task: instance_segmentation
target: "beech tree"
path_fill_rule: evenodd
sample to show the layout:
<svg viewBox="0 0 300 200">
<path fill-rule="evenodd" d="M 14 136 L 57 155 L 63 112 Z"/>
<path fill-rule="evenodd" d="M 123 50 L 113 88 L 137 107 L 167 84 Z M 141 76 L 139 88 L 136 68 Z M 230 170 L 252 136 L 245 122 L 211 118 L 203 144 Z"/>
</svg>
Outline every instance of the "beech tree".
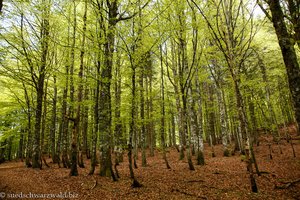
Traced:
<svg viewBox="0 0 300 200">
<path fill-rule="evenodd" d="M 300 112 L 300 92 L 299 88 L 300 82 L 300 70 L 297 55 L 294 47 L 297 42 L 299 48 L 300 35 L 299 26 L 300 22 L 299 18 L 300 14 L 299 10 L 300 4 L 298 1 L 289 0 L 281 2 L 278 0 L 273 1 L 258 1 L 259 6 L 264 12 L 269 19 L 273 24 L 278 40 L 281 50 L 283 59 L 285 64 L 288 77 L 290 91 L 292 95 L 294 108 L 295 112 L 295 117 L 298 125 L 298 133 L 299 135 Z M 266 3 L 271 13 L 270 15 L 264 5 Z M 287 23 L 285 19 L 286 15 L 289 18 Z M 289 29 L 295 31 L 293 32 L 288 30 L 289 25 L 292 27 Z M 284 14 L 284 10 L 287 10 L 286 14 Z"/>
</svg>

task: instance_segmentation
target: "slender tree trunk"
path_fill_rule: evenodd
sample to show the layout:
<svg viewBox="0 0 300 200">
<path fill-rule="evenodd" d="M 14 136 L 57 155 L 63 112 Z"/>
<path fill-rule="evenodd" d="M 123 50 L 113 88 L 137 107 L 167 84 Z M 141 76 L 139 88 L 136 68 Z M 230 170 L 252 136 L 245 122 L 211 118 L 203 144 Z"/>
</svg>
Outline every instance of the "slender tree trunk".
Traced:
<svg viewBox="0 0 300 200">
<path fill-rule="evenodd" d="M 153 98 L 153 87 L 152 89 L 153 83 L 153 76 L 152 71 L 151 69 L 151 74 L 149 80 L 150 95 L 149 102 L 150 118 L 150 122 L 149 126 L 150 130 L 149 129 L 150 137 L 150 156 L 154 157 L 154 149 L 156 145 L 156 140 L 155 133 L 154 122 L 153 111 L 154 113 Z"/>
<path fill-rule="evenodd" d="M 92 134 L 92 145 L 91 164 L 91 168 L 89 173 L 90 175 L 94 174 L 96 164 L 97 160 L 97 141 L 99 129 L 99 100 L 100 94 L 99 96 L 100 88 L 100 67 L 101 65 L 99 55 L 98 56 L 98 60 L 96 68 L 97 69 L 96 76 L 96 87 L 94 97 L 94 109 L 93 107 L 94 113 L 94 128 Z"/>
<path fill-rule="evenodd" d="M 6 150 L 7 160 L 10 161 L 12 160 L 12 142 L 14 138 L 13 136 L 9 136 L 11 137 L 7 138 L 7 145 Z"/>
<path fill-rule="evenodd" d="M 170 124 L 171 128 L 171 133 L 170 133 L 172 136 L 172 144 L 173 148 L 175 145 L 175 148 L 177 144 L 176 141 L 176 129 L 175 120 L 175 116 L 172 110 L 171 112 L 171 126 Z"/>
<path fill-rule="evenodd" d="M 197 103 L 198 108 L 197 110 L 198 128 L 198 132 L 196 133 L 197 137 L 197 165 L 204 165 L 205 163 L 204 157 L 204 153 L 203 134 L 203 127 L 202 118 L 203 120 L 202 113 L 202 99 L 200 86 L 198 73 L 198 69 L 196 69 L 196 81 L 195 86 L 196 84 Z"/>
<path fill-rule="evenodd" d="M 254 176 L 254 172 L 252 167 L 252 163 L 250 155 L 250 145 L 248 144 L 245 148 L 246 161 L 247 167 L 247 171 L 249 172 L 251 187 L 252 192 L 257 193 L 258 191 L 258 190 Z"/>
<path fill-rule="evenodd" d="M 196 143 L 200 141 L 196 138 L 198 138 L 199 130 L 198 117 L 197 113 L 195 97 L 193 94 L 195 94 L 195 91 L 192 85 L 189 87 L 188 96 L 188 101 L 189 105 L 188 107 L 188 111 L 190 130 L 190 137 L 194 140 L 191 142 L 192 148 L 192 155 L 193 155 L 197 154 L 196 153 L 195 145 L 197 148 L 198 144 Z M 197 152 L 198 154 L 198 151 Z"/>
<path fill-rule="evenodd" d="M 5 158 L 6 160 L 5 155 L 5 148 L 1 148 L 0 151 L 0 164 L 5 162 Z M 6 146 L 6 140 L 2 141 L 4 142 L 0 142 L 1 147 L 2 146 Z"/>
<path fill-rule="evenodd" d="M 171 168 L 168 162 L 166 154 L 165 145 L 165 100 L 164 77 L 163 63 L 162 50 L 162 45 L 160 45 L 160 51 L 161 61 L 160 65 L 161 71 L 161 116 L 161 125 L 160 129 L 161 137 L 161 146 L 163 154 L 163 158 L 165 162 L 167 169 L 169 169 Z"/>
<path fill-rule="evenodd" d="M 81 127 L 82 115 L 82 109 L 83 91 L 83 86 L 84 66 L 85 47 L 86 31 L 87 11 L 87 0 L 85 2 L 85 5 L 83 19 L 83 33 L 81 46 L 80 55 L 80 65 L 78 75 L 79 81 L 77 98 L 78 106 L 77 105 L 76 121 L 77 125 L 75 133 L 79 135 L 75 135 L 77 141 L 78 136 L 80 138 L 82 138 L 82 131 Z M 79 157 L 78 161 L 79 167 L 84 168 L 83 158 L 81 144 L 79 144 Z M 73 142 L 72 145 L 77 146 L 73 148 L 75 149 L 76 147 L 76 153 L 78 150 L 78 145 L 76 140 L 76 144 L 74 140 L 74 144 Z M 82 139 L 78 142 L 82 142 Z"/>
<path fill-rule="evenodd" d="M 45 93 L 43 99 L 44 97 L 44 105 L 42 117 L 41 128 L 41 159 L 40 157 L 41 162 L 43 161 L 46 166 L 48 167 L 50 166 L 46 163 L 46 159 L 44 157 L 44 152 L 46 152 L 45 145 L 46 129 L 47 119 L 46 121 L 47 115 L 47 97 L 48 83 L 48 79 L 47 79 L 45 87 Z"/>
<path fill-rule="evenodd" d="M 74 0 L 73 3 L 73 25 L 72 40 L 70 58 L 70 99 L 69 114 L 66 119 L 73 121 L 73 125 L 71 133 L 71 163 L 70 176 L 76 176 L 78 175 L 77 164 L 78 159 L 77 158 L 78 149 L 77 148 L 77 140 L 78 140 L 77 136 L 79 128 L 78 117 L 74 118 L 74 105 L 75 99 L 74 95 L 75 91 L 74 80 L 74 75 L 75 55 L 76 35 L 77 24 L 76 13 L 76 4 Z"/>
<path fill-rule="evenodd" d="M 259 137 L 257 129 L 257 122 L 255 114 L 255 107 L 252 99 L 251 98 L 248 105 L 249 107 L 250 116 L 251 124 L 251 137 L 253 137 L 253 144 L 254 142 L 257 146 L 258 144 L 258 137 Z"/>
<path fill-rule="evenodd" d="M 27 120 L 27 125 L 26 129 L 27 133 L 26 153 L 26 157 L 25 162 L 26 167 L 32 167 L 32 165 L 30 161 L 32 152 L 32 133 L 31 126 L 32 128 L 31 121 L 31 108 L 29 95 L 26 87 L 24 83 L 22 83 L 24 89 L 24 93 L 26 104 L 27 112 L 26 110 Z"/>
<path fill-rule="evenodd" d="M 123 161 L 123 143 L 122 139 L 123 133 L 122 123 L 121 116 L 121 92 L 122 94 L 121 85 L 121 78 L 122 80 L 121 73 L 121 56 L 120 51 L 117 51 L 117 59 L 115 69 L 115 79 L 114 84 L 115 104 L 115 111 L 114 115 L 115 121 L 114 135 L 115 141 L 115 145 L 114 149 L 115 155 L 115 166 L 119 165 L 119 163 Z"/>
<path fill-rule="evenodd" d="M 144 71 L 143 66 L 141 66 L 140 77 L 140 82 L 139 80 L 140 88 L 140 116 L 142 121 L 141 128 L 141 137 L 142 155 L 142 165 L 144 168 L 147 164 L 146 153 L 146 135 L 145 119 L 145 112 L 144 105 L 145 101 L 144 94 Z"/>
<path fill-rule="evenodd" d="M 148 57 L 149 59 L 146 66 L 147 66 L 146 71 L 146 95 L 146 107 L 147 105 L 146 111 L 147 121 L 148 121 L 146 130 L 147 132 L 147 143 L 149 147 L 150 151 L 150 156 L 154 157 L 154 132 L 153 113 L 153 96 L 152 92 L 153 72 L 151 59 L 150 54 Z"/>
<path fill-rule="evenodd" d="M 89 106 L 87 105 L 85 105 L 83 111 L 82 128 L 82 151 L 85 155 L 87 159 L 90 159 L 90 150 L 88 144 L 88 137 L 89 119 Z M 89 101 L 89 91 L 90 91 L 88 87 L 86 87 L 85 90 L 84 95 L 84 99 L 85 101 Z"/>
<path fill-rule="evenodd" d="M 38 83 L 37 90 L 36 88 L 37 96 L 36 101 L 37 101 L 35 117 L 34 134 L 33 150 L 33 154 L 32 167 L 35 168 L 40 168 L 41 165 L 40 160 L 41 152 L 40 143 L 41 125 L 42 115 L 42 111 L 44 87 L 44 76 L 42 73 L 39 78 Z"/>
<path fill-rule="evenodd" d="M 77 148 L 77 132 L 79 124 L 78 123 L 77 119 L 71 118 L 67 118 L 72 121 L 73 121 L 72 133 L 71 148 L 71 166 L 69 175 L 72 176 L 78 176 L 77 161 L 77 155 L 78 151 Z"/>
<path fill-rule="evenodd" d="M 216 137 L 216 126 L 215 124 L 216 120 L 214 106 L 215 108 L 214 101 L 214 86 L 212 84 L 208 84 L 209 99 L 208 104 L 208 114 L 209 120 L 208 118 L 209 128 L 209 135 L 211 136 L 212 142 L 211 140 L 212 145 L 216 145 L 217 144 Z"/>
<path fill-rule="evenodd" d="M 191 153 L 191 134 L 189 130 L 188 131 L 187 110 L 187 101 L 186 97 L 182 96 L 183 108 L 183 119 L 184 131 L 186 136 L 187 146 L 186 144 L 187 150 L 187 158 L 190 171 L 191 170 L 195 170 L 192 160 Z"/>
<path fill-rule="evenodd" d="M 182 160 L 183 160 L 185 156 L 184 151 L 186 143 L 185 140 L 183 128 L 183 121 L 182 110 L 180 93 L 179 86 L 179 80 L 178 82 L 179 76 L 178 71 L 177 69 L 180 62 L 179 55 L 176 54 L 175 40 L 171 40 L 171 52 L 172 66 L 171 66 L 174 79 L 174 84 L 173 84 L 175 96 L 175 101 L 177 112 L 177 122 L 179 134 L 179 159 Z M 178 60 L 178 62 L 177 63 L 176 56 Z"/>
<path fill-rule="evenodd" d="M 56 80 L 56 76 L 55 74 L 53 78 L 54 84 L 53 92 L 52 107 L 52 115 L 50 131 L 50 147 L 51 155 L 53 163 L 57 163 L 58 162 L 56 152 L 56 147 L 55 149 L 56 144 L 55 137 L 56 130 L 57 114 L 56 116 L 57 108 L 57 89 Z"/>
<path fill-rule="evenodd" d="M 22 128 L 21 130 L 19 142 L 18 149 L 18 153 L 17 155 L 19 160 L 20 158 L 21 162 L 23 162 L 24 154 L 23 152 L 24 148 L 24 131 Z"/>
<path fill-rule="evenodd" d="M 225 99 L 221 97 L 225 96 L 224 95 L 222 89 L 218 88 L 217 95 L 219 107 L 220 115 L 221 133 L 222 138 L 223 150 L 223 155 L 225 156 L 229 156 L 230 154 L 229 150 L 228 149 L 228 139 L 227 141 L 228 134 L 227 125 L 225 105 Z"/>
<path fill-rule="evenodd" d="M 133 182 L 132 186 L 135 187 L 140 187 L 141 185 L 137 180 L 134 174 L 132 163 L 132 154 L 133 144 L 132 146 L 133 141 L 133 137 L 136 131 L 136 113 L 135 115 L 136 105 L 135 97 L 136 89 L 136 71 L 135 66 L 132 66 L 132 75 L 131 79 L 132 83 L 132 88 L 131 95 L 132 93 L 131 102 L 131 118 L 129 134 L 128 151 L 128 159 L 129 163 L 130 177 L 132 178 Z"/>
<path fill-rule="evenodd" d="M 67 118 L 67 112 L 68 114 L 67 107 L 67 99 L 69 84 L 69 67 L 70 66 L 66 65 L 66 83 L 63 94 L 62 110 L 60 131 L 60 135 L 62 135 L 62 162 L 64 167 L 66 168 L 70 167 L 70 164 L 68 156 L 68 141 L 69 125 L 69 121 Z M 58 146 L 60 146 L 59 144 Z"/>
<path fill-rule="evenodd" d="M 234 71 L 233 68 L 234 67 L 230 65 L 229 68 L 230 68 L 231 76 L 233 81 L 235 93 L 236 107 L 237 107 L 239 124 L 239 129 L 240 139 L 241 145 L 240 145 L 242 149 L 241 148 L 242 153 L 246 153 L 244 151 L 245 144 L 244 146 L 246 139 L 247 141 L 247 132 L 246 123 L 245 110 L 244 108 L 242 95 L 239 86 L 239 81 L 236 76 L 237 76 Z"/>
</svg>

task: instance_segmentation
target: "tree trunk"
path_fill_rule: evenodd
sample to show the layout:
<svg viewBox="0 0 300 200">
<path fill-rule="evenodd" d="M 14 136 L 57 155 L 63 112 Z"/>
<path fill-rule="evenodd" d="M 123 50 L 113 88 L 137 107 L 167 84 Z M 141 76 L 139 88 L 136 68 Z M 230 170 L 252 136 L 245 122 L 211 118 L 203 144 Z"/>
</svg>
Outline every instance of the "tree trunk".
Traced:
<svg viewBox="0 0 300 200">
<path fill-rule="evenodd" d="M 75 55 L 76 35 L 77 26 L 76 9 L 76 3 L 77 2 L 73 1 L 73 26 L 72 39 L 70 57 L 70 96 L 69 113 L 67 117 L 68 121 L 70 120 L 73 121 L 73 125 L 71 133 L 71 160 L 70 167 L 71 167 L 69 176 L 76 176 L 78 175 L 77 164 L 77 152 L 78 154 L 77 145 L 77 137 L 79 124 L 78 123 L 78 119 L 74 119 L 74 105 L 75 99 L 74 95 L 75 91 L 74 80 L 74 75 Z"/>
<path fill-rule="evenodd" d="M 27 112 L 26 110 L 27 121 L 27 125 L 26 129 L 27 133 L 26 153 L 26 157 L 25 162 L 26 167 L 32 167 L 32 165 L 30 161 L 32 152 L 32 133 L 31 126 L 32 128 L 31 121 L 31 109 L 30 100 L 27 89 L 24 83 L 23 82 L 24 93 L 26 104 Z"/>
<path fill-rule="evenodd" d="M 223 90 L 220 88 L 218 88 L 217 95 L 219 107 L 220 115 L 221 133 L 222 138 L 223 150 L 223 155 L 225 156 L 229 156 L 230 154 L 229 150 L 228 149 L 228 139 L 227 141 L 228 136 L 227 121 L 225 101 L 225 98 L 222 97 L 224 97 Z"/>
<path fill-rule="evenodd" d="M 148 121 L 146 130 L 147 132 L 146 137 L 147 135 L 147 145 L 149 146 L 150 152 L 150 156 L 154 157 L 154 142 L 155 144 L 154 131 L 153 112 L 153 96 L 152 92 L 153 76 L 153 68 L 150 55 L 148 57 L 149 59 L 146 66 L 146 73 L 145 71 L 146 79 L 145 87 L 146 89 L 146 111 L 147 121 Z"/>
<path fill-rule="evenodd" d="M 101 143 L 102 147 L 102 154 L 100 164 L 100 176 L 111 176 L 115 181 L 116 178 L 112 169 L 111 152 L 112 137 L 111 130 L 111 96 L 110 92 L 112 76 L 113 56 L 114 48 L 115 44 L 115 30 L 117 22 L 118 10 L 118 1 L 107 2 L 108 12 L 108 26 L 105 44 L 104 45 L 104 65 L 101 73 L 100 90 L 100 99 L 101 103 L 99 106 L 100 110 L 99 117 L 99 128 L 102 132 L 102 139 Z"/>
<path fill-rule="evenodd" d="M 146 155 L 146 136 L 145 120 L 145 115 L 144 102 L 145 104 L 144 95 L 144 70 L 142 65 L 141 69 L 140 80 L 140 116 L 142 121 L 141 128 L 141 137 L 142 155 L 142 165 L 144 168 L 147 164 Z"/>
<path fill-rule="evenodd" d="M 33 153 L 32 167 L 35 168 L 40 168 L 41 165 L 40 160 L 40 138 L 41 126 L 42 114 L 43 96 L 44 90 L 43 92 L 44 86 L 44 76 L 42 75 L 41 74 L 38 83 L 37 90 L 36 88 L 37 96 L 36 101 L 37 101 L 35 117 L 34 134 Z"/>
<path fill-rule="evenodd" d="M 254 172 L 253 170 L 251 157 L 250 150 L 251 146 L 250 148 L 249 140 L 245 148 L 246 162 L 247 166 L 247 170 L 249 173 L 251 188 L 252 192 L 257 193 L 258 191 L 257 185 L 254 177 Z"/>
<path fill-rule="evenodd" d="M 287 72 L 290 91 L 292 95 L 293 102 L 295 113 L 296 121 L 298 125 L 298 134 L 300 134 L 299 130 L 300 120 L 300 70 L 298 61 L 294 46 L 294 43 L 287 30 L 284 17 L 281 6 L 279 0 L 274 0 L 270 1 L 266 1 L 269 5 L 272 16 L 273 27 L 274 26 L 281 50 L 283 58 L 286 68 Z"/>
<path fill-rule="evenodd" d="M 201 91 L 200 86 L 198 73 L 198 69 L 196 69 L 196 78 L 195 76 L 196 81 L 195 82 L 197 98 L 197 104 L 198 108 L 197 110 L 198 128 L 198 132 L 196 133 L 197 137 L 197 165 L 204 165 L 205 163 L 204 157 L 204 153 L 203 134 L 203 127 L 202 118 L 203 120 L 202 114 L 203 116 L 202 109 L 202 102 Z"/>
<path fill-rule="evenodd" d="M 173 111 L 171 111 L 171 125 L 170 123 L 171 129 L 171 133 L 170 133 L 172 136 L 172 145 L 173 147 L 177 145 L 176 142 L 176 132 L 175 117 Z M 173 107 L 172 105 L 171 107 Z"/>
<path fill-rule="evenodd" d="M 23 162 L 24 154 L 24 131 L 22 128 L 21 130 L 19 142 L 18 154 L 17 155 L 19 160 L 20 158 L 21 162 Z"/>
<path fill-rule="evenodd" d="M 193 165 L 191 154 L 191 134 L 189 130 L 188 129 L 188 124 L 187 107 L 187 99 L 184 94 L 184 91 L 182 91 L 182 97 L 181 97 L 183 105 L 182 110 L 183 124 L 183 128 L 186 138 L 187 143 L 186 144 L 187 154 L 187 158 L 190 171 L 191 170 L 195 170 L 194 166 Z"/>
<path fill-rule="evenodd" d="M 40 157 L 41 162 L 44 161 L 44 164 L 48 167 L 50 166 L 46 163 L 46 159 L 44 157 L 44 152 L 46 152 L 45 149 L 45 139 L 46 129 L 47 119 L 46 121 L 47 115 L 47 98 L 48 82 L 48 78 L 46 81 L 44 98 L 44 105 L 42 117 L 41 128 L 41 159 Z"/>
<path fill-rule="evenodd" d="M 179 159 L 182 160 L 183 160 L 185 156 L 184 151 L 186 143 L 183 131 L 183 123 L 182 110 L 180 94 L 179 86 L 179 82 L 178 80 L 179 76 L 178 71 L 177 69 L 179 64 L 178 63 L 176 60 L 176 56 L 178 57 L 175 50 L 175 41 L 173 40 L 171 40 L 171 52 L 172 66 L 171 66 L 174 79 L 174 83 L 173 85 L 174 89 L 176 106 L 177 112 L 177 122 L 179 134 Z"/>
<path fill-rule="evenodd" d="M 252 98 L 251 98 L 248 105 L 250 114 L 251 126 L 251 136 L 249 137 L 253 137 L 253 144 L 254 142 L 257 146 L 259 144 L 258 141 L 259 141 L 258 138 L 259 140 L 258 136 L 259 137 L 257 129 L 257 122 L 255 114 L 255 108 Z"/>
<path fill-rule="evenodd" d="M 55 147 L 56 144 L 55 139 L 56 128 L 57 116 L 56 114 L 57 110 L 57 89 L 56 80 L 56 76 L 55 74 L 53 78 L 54 84 L 53 92 L 52 107 L 52 115 L 50 131 L 50 147 L 51 155 L 53 163 L 58 163 Z"/>
<path fill-rule="evenodd" d="M 94 109 L 93 107 L 94 113 L 94 128 L 92 134 L 92 146 L 91 163 L 91 168 L 89 174 L 90 175 L 94 174 L 96 164 L 97 160 L 97 141 L 99 129 L 99 101 L 100 83 L 100 67 L 101 65 L 99 56 L 98 54 L 98 59 L 96 69 L 97 69 L 95 77 L 96 77 L 96 87 L 94 97 Z"/>
<path fill-rule="evenodd" d="M 85 105 L 83 111 L 82 128 L 82 153 L 87 157 L 85 158 L 90 159 L 90 150 L 88 144 L 88 137 L 89 119 L 89 106 L 87 105 Z M 85 88 L 84 96 L 84 100 L 87 101 L 89 100 L 89 91 L 90 91 L 88 87 Z"/>
<path fill-rule="evenodd" d="M 72 121 L 73 121 L 72 135 L 71 148 L 71 167 L 69 175 L 72 176 L 78 176 L 77 161 L 77 155 L 78 151 L 77 146 L 77 132 L 78 128 L 77 128 L 79 124 L 78 123 L 77 119 L 71 118 L 68 119 Z"/>
<path fill-rule="evenodd" d="M 131 78 L 132 86 L 131 96 L 132 94 L 131 101 L 131 118 L 129 134 L 128 151 L 128 158 L 129 164 L 130 176 L 133 181 L 132 187 L 137 187 L 141 186 L 139 182 L 136 180 L 133 169 L 132 162 L 132 151 L 133 147 L 132 143 L 133 137 L 136 131 L 136 116 L 135 112 L 136 108 L 135 94 L 136 90 L 136 77 L 135 66 L 132 66 L 132 74 Z"/>
<path fill-rule="evenodd" d="M 50 34 L 49 29 L 49 18 L 48 20 L 50 10 L 49 5 L 44 2 L 45 7 L 43 11 L 44 16 L 42 20 L 41 33 L 41 40 L 40 38 L 41 46 L 41 61 L 40 65 L 39 72 L 36 84 L 36 103 L 37 101 L 35 117 L 34 133 L 33 154 L 33 160 L 32 167 L 35 168 L 40 168 L 41 166 L 40 160 L 41 152 L 40 142 L 41 126 L 42 115 L 43 103 L 44 88 L 44 84 L 46 73 L 47 60 L 49 35 Z"/>
<path fill-rule="evenodd" d="M 161 63 L 160 61 L 161 75 L 161 124 L 160 128 L 161 138 L 161 146 L 163 154 L 163 158 L 165 162 L 167 169 L 169 169 L 171 168 L 168 162 L 165 149 L 165 100 L 164 78 L 163 62 L 162 51 L 162 45 L 160 45 L 160 55 Z"/>
<path fill-rule="evenodd" d="M 80 65 L 78 75 L 79 81 L 78 88 L 77 101 L 78 103 L 76 117 L 76 121 L 77 125 L 76 129 L 77 130 L 72 132 L 78 134 L 78 135 L 73 136 L 77 138 L 77 137 L 82 138 L 82 132 L 81 125 L 80 127 L 83 118 L 82 117 L 82 109 L 83 91 L 83 86 L 84 66 L 85 47 L 86 31 L 87 11 L 87 1 L 85 1 L 85 6 L 83 18 L 83 33 L 81 46 L 80 55 Z M 82 148 L 80 148 L 84 145 L 79 144 L 79 157 L 78 161 L 79 167 L 84 168 L 84 165 L 82 152 Z M 75 148 L 77 149 L 76 152 L 78 151 L 78 144 L 76 143 L 74 143 L 74 150 Z M 82 142 L 82 141 L 83 140 L 79 141 Z M 73 142 L 72 145 L 73 147 Z"/>
<path fill-rule="evenodd" d="M 214 86 L 211 84 L 207 84 L 208 88 L 208 107 L 208 115 L 209 133 L 207 133 L 211 136 L 212 142 L 211 140 L 212 145 L 216 145 L 217 144 L 216 137 L 216 126 L 215 124 L 216 120 L 214 106 Z"/>
<path fill-rule="evenodd" d="M 115 72 L 114 76 L 115 76 L 114 86 L 115 102 L 114 101 L 115 107 L 114 118 L 115 122 L 114 133 L 114 145 L 115 161 L 115 165 L 119 165 L 119 163 L 123 161 L 123 146 L 124 144 L 122 138 L 123 134 L 123 130 L 121 116 L 121 96 L 122 92 L 121 87 L 121 78 L 122 80 L 121 73 L 121 55 L 120 51 L 117 50 L 117 58 L 115 68 Z"/>
</svg>

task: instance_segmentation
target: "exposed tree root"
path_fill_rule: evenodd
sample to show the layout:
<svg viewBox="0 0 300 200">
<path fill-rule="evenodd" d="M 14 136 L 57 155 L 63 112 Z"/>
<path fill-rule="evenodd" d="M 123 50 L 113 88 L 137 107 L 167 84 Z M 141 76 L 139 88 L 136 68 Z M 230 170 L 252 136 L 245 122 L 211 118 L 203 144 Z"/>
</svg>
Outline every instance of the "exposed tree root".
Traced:
<svg viewBox="0 0 300 200">
<path fill-rule="evenodd" d="M 131 186 L 133 188 L 138 188 L 143 186 L 144 185 L 140 184 L 134 177 L 133 182 Z"/>
</svg>

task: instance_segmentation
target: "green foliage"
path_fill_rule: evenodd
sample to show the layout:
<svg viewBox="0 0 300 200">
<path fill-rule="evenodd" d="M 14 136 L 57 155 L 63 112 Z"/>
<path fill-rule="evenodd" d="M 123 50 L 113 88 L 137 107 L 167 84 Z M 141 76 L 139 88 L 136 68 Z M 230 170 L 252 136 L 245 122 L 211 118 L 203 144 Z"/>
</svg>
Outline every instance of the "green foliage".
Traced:
<svg viewBox="0 0 300 200">
<path fill-rule="evenodd" d="M 48 5 L 43 1 L 22 1 L 11 4 L 10 12 L 1 17 L 0 44 L 0 100 L 0 142 L 13 136 L 15 142 L 19 139 L 20 131 L 27 128 L 28 114 L 33 120 L 35 115 L 36 81 L 40 75 L 42 42 L 40 38 L 44 8 L 51 6 L 49 17 L 49 52 L 46 57 L 46 68 L 45 81 L 48 87 L 43 89 L 47 97 L 43 104 L 46 111 L 44 120 L 45 130 L 45 146 L 49 145 L 49 134 L 54 97 L 54 88 L 57 87 L 57 118 L 55 124 L 60 127 L 64 117 L 62 113 L 64 89 L 68 91 L 66 99 L 67 110 L 81 106 L 89 107 L 88 120 L 89 131 L 88 135 L 89 147 L 94 126 L 95 91 L 99 81 L 110 84 L 111 108 L 108 112 L 115 113 L 119 108 L 121 116 L 117 119 L 112 113 L 111 133 L 115 130 L 116 124 L 122 124 L 123 132 L 121 137 L 122 141 L 128 140 L 131 117 L 132 97 L 136 101 L 136 127 L 139 132 L 144 123 L 149 130 L 153 124 L 153 134 L 158 135 L 160 129 L 162 97 L 161 99 L 161 64 L 164 72 L 165 110 L 165 125 L 166 136 L 170 134 L 168 130 L 172 113 L 175 117 L 176 140 L 179 136 L 179 120 L 183 103 L 180 97 L 181 93 L 179 84 L 187 80 L 192 88 L 199 80 L 201 95 L 195 90 L 189 95 L 195 99 L 201 96 L 201 105 L 195 105 L 193 109 L 202 110 L 200 122 L 204 141 L 213 132 L 208 129 L 210 112 L 214 114 L 215 135 L 220 138 L 221 134 L 220 110 L 218 96 L 221 90 L 224 94 L 223 100 L 226 107 L 226 119 L 228 135 L 233 136 L 239 126 L 236 96 L 231 71 L 236 75 L 246 109 L 246 117 L 249 123 L 251 118 L 248 107 L 250 100 L 254 105 L 254 112 L 258 127 L 263 126 L 270 116 L 267 103 L 269 98 L 279 124 L 285 122 L 292 117 L 289 90 L 282 58 L 274 30 L 272 24 L 259 18 L 249 19 L 249 7 L 238 5 L 239 1 L 235 1 L 231 9 L 234 27 L 226 27 L 225 12 L 210 1 L 195 1 L 206 17 L 202 16 L 196 6 L 191 1 L 167 0 L 151 1 L 144 7 L 146 0 L 136 1 L 129 3 L 124 0 L 119 2 L 118 13 L 124 20 L 120 18 L 114 30 L 108 30 L 108 9 L 105 0 L 103 6 L 97 7 L 96 3 L 88 1 L 85 48 L 82 49 L 84 1 L 55 1 Z M 97 67 L 100 67 L 100 75 L 107 66 L 105 50 L 108 34 L 115 30 L 112 74 L 101 78 L 97 74 Z M 78 76 L 81 52 L 84 51 L 84 59 L 83 88 L 88 90 L 88 95 L 79 104 L 76 99 L 80 80 Z M 141 92 L 144 96 L 145 118 L 140 119 Z M 136 79 L 136 95 L 132 96 L 132 76 L 135 67 Z M 116 101 L 116 92 L 113 86 L 120 83 L 120 106 Z M 73 80 L 75 100 L 71 103 L 70 84 L 71 77 Z M 264 81 L 260 64 L 265 66 L 268 82 Z M 230 35 L 235 39 L 229 48 L 227 41 Z M 74 73 L 70 75 L 70 65 L 74 63 Z M 214 88 L 210 100 L 209 87 Z M 270 91 L 270 98 L 266 94 L 267 86 Z M 232 36 L 226 28 L 233 28 Z M 233 55 L 232 63 L 228 62 L 228 58 Z M 103 137 L 102 129 L 97 136 Z M 140 86 L 140 77 L 143 81 L 143 87 Z M 244 9 L 242 15 L 237 9 Z M 75 35 L 73 29 L 75 23 L 76 19 Z M 59 131 L 55 131 L 57 140 Z M 163 49 L 160 56 L 160 45 Z M 21 27 L 22 13 L 24 17 Z M 202 163 L 201 155 L 198 162 Z M 145 74 L 141 78 L 142 70 Z M 188 102 L 188 109 L 192 105 Z M 54 76 L 57 80 L 54 85 Z M 98 103 L 103 103 L 101 98 Z M 187 134 L 191 132 L 190 127 Z"/>
</svg>

